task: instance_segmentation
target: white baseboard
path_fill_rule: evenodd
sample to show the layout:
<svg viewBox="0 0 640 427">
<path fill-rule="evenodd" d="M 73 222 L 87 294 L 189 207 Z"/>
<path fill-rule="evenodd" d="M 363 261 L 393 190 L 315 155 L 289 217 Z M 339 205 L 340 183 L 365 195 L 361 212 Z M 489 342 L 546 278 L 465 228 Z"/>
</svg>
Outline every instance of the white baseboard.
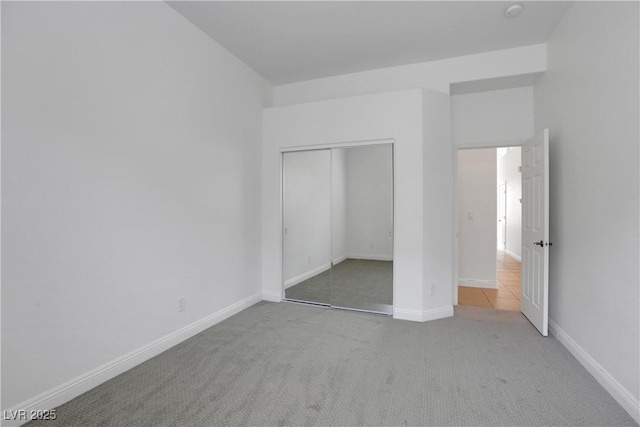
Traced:
<svg viewBox="0 0 640 427">
<path fill-rule="evenodd" d="M 331 267 L 330 263 L 326 263 L 310 270 L 302 273 L 289 279 L 285 281 L 285 289 L 286 289 L 297 284 L 317 275 L 325 271 L 330 269 Z"/>
<path fill-rule="evenodd" d="M 520 262 L 521 262 L 521 256 L 517 255 L 514 253 L 510 251 L 505 249 L 505 253 L 511 257 L 515 259 Z"/>
<path fill-rule="evenodd" d="M 572 355 L 582 364 L 609 393 L 630 415 L 634 419 L 636 423 L 640 423 L 640 402 L 606 370 L 565 332 L 556 323 L 549 319 L 549 330 L 554 337 L 567 348 Z"/>
<path fill-rule="evenodd" d="M 334 265 L 339 264 L 339 263 L 344 261 L 348 258 L 346 254 L 337 257 L 332 260 L 332 264 Z"/>
<path fill-rule="evenodd" d="M 28 414 L 32 411 L 40 411 L 53 409 L 130 369 L 144 362 L 195 335 L 245 309 L 262 300 L 263 294 L 257 293 L 218 311 L 177 331 L 167 335 L 133 351 L 87 372 L 75 378 L 8 409 L 6 413 L 16 414 L 23 409 Z M 23 420 L 5 420 L 1 422 L 2 426 L 19 426 L 29 421 L 27 418 Z"/>
<path fill-rule="evenodd" d="M 416 310 L 401 309 L 393 307 L 393 318 L 396 319 L 413 321 L 418 322 L 422 322 L 452 317 L 454 314 L 453 306 L 446 306 L 440 308 L 425 310 L 424 311 Z"/>
<path fill-rule="evenodd" d="M 497 289 L 498 285 L 496 280 L 491 280 L 469 279 L 459 278 L 458 281 L 459 286 L 475 287 L 480 288 L 490 288 Z"/>
<path fill-rule="evenodd" d="M 371 254 L 356 254 L 350 253 L 348 254 L 347 254 L 346 258 L 355 259 L 366 260 L 387 261 L 392 261 L 393 257 L 389 255 Z"/>
<path fill-rule="evenodd" d="M 275 302 L 282 302 L 282 295 L 281 293 L 271 292 L 263 292 L 262 295 L 262 299 L 266 301 Z"/>
</svg>

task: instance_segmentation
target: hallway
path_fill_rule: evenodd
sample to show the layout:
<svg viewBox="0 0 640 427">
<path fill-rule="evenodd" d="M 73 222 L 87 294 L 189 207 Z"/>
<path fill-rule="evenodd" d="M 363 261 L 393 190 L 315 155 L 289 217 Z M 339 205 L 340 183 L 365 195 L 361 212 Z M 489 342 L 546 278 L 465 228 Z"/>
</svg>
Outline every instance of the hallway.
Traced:
<svg viewBox="0 0 640 427">
<path fill-rule="evenodd" d="M 469 287 L 463 286 L 458 286 L 458 304 L 462 305 L 507 310 L 520 311 L 521 263 L 503 251 L 497 251 L 497 267 L 498 289 Z"/>
</svg>

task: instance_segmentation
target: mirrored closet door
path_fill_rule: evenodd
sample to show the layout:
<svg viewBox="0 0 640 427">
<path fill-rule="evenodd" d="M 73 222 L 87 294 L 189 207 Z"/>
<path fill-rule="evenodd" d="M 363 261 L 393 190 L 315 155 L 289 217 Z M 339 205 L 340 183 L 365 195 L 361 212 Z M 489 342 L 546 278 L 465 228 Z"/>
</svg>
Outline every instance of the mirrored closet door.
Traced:
<svg viewBox="0 0 640 427">
<path fill-rule="evenodd" d="M 393 148 L 391 143 L 364 146 L 290 152 L 283 153 L 283 271 L 285 300 L 318 304 L 335 307 L 392 314 L 393 293 Z"/>
<path fill-rule="evenodd" d="M 314 150 L 310 151 L 288 152 L 283 154 L 283 276 L 286 299 L 317 304 L 330 305 L 331 230 L 331 154 L 329 150 Z"/>
</svg>

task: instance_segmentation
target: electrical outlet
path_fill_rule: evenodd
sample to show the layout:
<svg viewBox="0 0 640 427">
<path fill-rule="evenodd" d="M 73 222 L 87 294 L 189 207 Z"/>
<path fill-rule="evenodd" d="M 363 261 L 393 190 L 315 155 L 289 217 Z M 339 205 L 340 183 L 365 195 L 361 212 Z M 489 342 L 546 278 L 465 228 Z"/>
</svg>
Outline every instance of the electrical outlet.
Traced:
<svg viewBox="0 0 640 427">
<path fill-rule="evenodd" d="M 436 289 L 437 285 L 435 284 L 431 284 L 430 289 L 430 296 L 432 296 L 436 295 Z"/>
<path fill-rule="evenodd" d="M 370 243 L 370 249 L 375 249 L 375 244 L 374 243 Z"/>
<path fill-rule="evenodd" d="M 309 254 L 308 259 L 308 264 L 311 264 L 311 257 Z"/>
<path fill-rule="evenodd" d="M 178 312 L 182 312 L 186 310 L 186 297 L 183 296 L 178 298 Z"/>
</svg>

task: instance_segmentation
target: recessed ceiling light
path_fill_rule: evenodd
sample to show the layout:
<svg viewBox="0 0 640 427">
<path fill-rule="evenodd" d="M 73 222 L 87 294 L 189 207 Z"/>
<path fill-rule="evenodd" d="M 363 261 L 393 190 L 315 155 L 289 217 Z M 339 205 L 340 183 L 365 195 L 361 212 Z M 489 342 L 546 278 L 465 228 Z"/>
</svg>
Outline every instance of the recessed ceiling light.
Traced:
<svg viewBox="0 0 640 427">
<path fill-rule="evenodd" d="M 522 11 L 524 7 L 520 4 L 515 4 L 508 7 L 505 11 L 505 16 L 509 18 L 515 17 L 519 15 Z"/>
</svg>

